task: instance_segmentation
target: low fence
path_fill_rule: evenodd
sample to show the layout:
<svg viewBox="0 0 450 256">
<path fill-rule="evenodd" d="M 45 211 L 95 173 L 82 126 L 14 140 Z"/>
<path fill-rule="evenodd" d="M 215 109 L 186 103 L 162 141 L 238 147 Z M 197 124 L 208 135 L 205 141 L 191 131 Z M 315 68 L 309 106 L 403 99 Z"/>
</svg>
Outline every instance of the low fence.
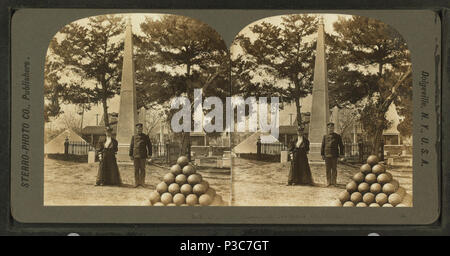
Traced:
<svg viewBox="0 0 450 256">
<path fill-rule="evenodd" d="M 212 157 L 213 156 L 223 156 L 225 150 L 226 151 L 230 151 L 230 147 L 226 146 L 191 146 L 191 154 L 194 156 L 209 156 L 211 152 Z"/>
<path fill-rule="evenodd" d="M 96 149 L 89 144 L 89 143 L 77 141 L 69 141 L 67 150 L 68 154 L 73 155 L 85 155 L 87 156 L 89 151 L 93 151 Z"/>
<path fill-rule="evenodd" d="M 265 155 L 280 155 L 281 153 L 281 151 L 288 150 L 288 147 L 282 143 L 258 143 L 259 146 L 260 144 L 260 150 L 257 149 L 257 152 L 260 152 L 260 154 Z"/>
<path fill-rule="evenodd" d="M 88 161 L 88 155 L 84 155 L 64 154 L 58 153 L 56 154 L 46 154 L 45 157 L 50 159 L 66 161 L 71 162 L 87 163 Z"/>
<path fill-rule="evenodd" d="M 241 158 L 251 160 L 256 160 L 264 162 L 280 162 L 280 154 L 276 155 L 265 154 L 261 154 L 259 155 L 255 153 L 243 153 L 239 154 L 240 159 Z"/>
<path fill-rule="evenodd" d="M 344 148 L 345 156 L 348 160 L 352 160 L 356 162 L 364 162 L 364 159 L 367 159 L 368 156 L 371 155 L 371 147 L 372 146 L 367 143 L 344 143 Z"/>
<path fill-rule="evenodd" d="M 158 143 L 153 143 L 152 146 L 152 157 L 154 158 L 158 158 L 162 160 L 167 163 L 175 162 L 181 152 L 181 145 L 176 143 L 168 143 L 164 144 Z"/>
</svg>

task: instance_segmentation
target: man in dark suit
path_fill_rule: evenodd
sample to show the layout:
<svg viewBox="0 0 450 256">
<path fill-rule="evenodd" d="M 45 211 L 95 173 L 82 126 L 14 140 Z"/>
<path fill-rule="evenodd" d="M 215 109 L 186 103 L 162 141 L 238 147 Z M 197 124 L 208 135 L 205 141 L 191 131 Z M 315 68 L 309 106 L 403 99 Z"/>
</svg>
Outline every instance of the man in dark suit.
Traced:
<svg viewBox="0 0 450 256">
<path fill-rule="evenodd" d="M 152 145 L 148 136 L 142 132 L 143 130 L 143 124 L 139 123 L 136 126 L 136 133 L 131 140 L 129 153 L 130 159 L 134 161 L 135 175 L 135 187 L 141 186 L 145 186 L 145 170 L 146 162 L 147 158 L 151 159 L 152 151 Z"/>
<path fill-rule="evenodd" d="M 341 136 L 334 132 L 334 123 L 328 123 L 327 128 L 328 134 L 323 136 L 323 140 L 321 146 L 321 153 L 322 157 L 325 161 L 326 166 L 326 170 L 327 186 L 333 185 L 337 185 L 337 162 L 339 156 L 344 157 L 344 147 Z"/>
</svg>

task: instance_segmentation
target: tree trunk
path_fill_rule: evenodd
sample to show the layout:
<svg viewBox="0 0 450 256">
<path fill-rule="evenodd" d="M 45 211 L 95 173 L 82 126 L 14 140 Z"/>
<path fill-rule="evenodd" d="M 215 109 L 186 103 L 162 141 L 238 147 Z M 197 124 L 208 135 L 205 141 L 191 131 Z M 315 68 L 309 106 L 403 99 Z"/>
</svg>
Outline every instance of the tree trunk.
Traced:
<svg viewBox="0 0 450 256">
<path fill-rule="evenodd" d="M 296 106 L 297 122 L 297 127 L 301 127 L 302 125 L 301 107 L 300 103 L 300 99 L 298 96 L 295 100 Z"/>
<path fill-rule="evenodd" d="M 109 117 L 108 112 L 107 101 L 106 97 L 103 97 L 102 99 L 103 113 L 104 119 L 104 123 L 105 127 L 108 127 L 109 125 Z"/>
<path fill-rule="evenodd" d="M 370 135 L 371 139 L 372 137 L 371 146 L 371 154 L 375 155 L 379 156 L 378 155 L 383 138 L 384 114 L 386 112 L 379 112 L 375 117 L 374 123 L 375 129 L 374 128 L 375 133 Z"/>
<path fill-rule="evenodd" d="M 297 128 L 301 127 L 302 125 L 301 107 L 300 100 L 300 82 L 296 75 L 294 74 L 293 73 L 292 81 L 294 82 L 295 90 L 295 97 L 297 120 Z"/>
<path fill-rule="evenodd" d="M 181 146 L 180 155 L 184 155 L 184 156 L 188 157 L 189 161 L 191 161 L 191 156 L 190 152 L 191 142 L 190 131 L 185 131 L 187 132 L 182 132 L 181 141 Z M 193 115 L 192 104 L 194 99 L 193 94 L 192 82 L 190 80 L 190 72 L 191 66 L 188 62 L 186 69 L 186 93 L 188 98 L 191 103 L 191 117 L 190 115 L 191 121 L 191 125 L 190 129 L 192 129 L 193 121 Z"/>
<path fill-rule="evenodd" d="M 83 128 L 84 114 L 84 104 L 82 107 L 81 120 L 80 129 L 80 133 L 81 133 Z"/>
</svg>

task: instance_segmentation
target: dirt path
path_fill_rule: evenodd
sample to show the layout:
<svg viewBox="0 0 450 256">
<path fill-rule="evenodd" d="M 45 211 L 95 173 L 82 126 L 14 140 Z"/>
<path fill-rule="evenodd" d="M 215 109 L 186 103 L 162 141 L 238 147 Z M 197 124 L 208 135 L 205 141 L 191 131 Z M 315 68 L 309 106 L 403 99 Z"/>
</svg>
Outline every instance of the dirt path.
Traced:
<svg viewBox="0 0 450 256">
<path fill-rule="evenodd" d="M 231 182 L 229 173 L 212 169 L 197 170 L 222 197 L 228 205 L 232 188 L 233 194 L 233 200 L 232 205 L 237 206 L 330 206 L 337 197 L 338 193 L 343 190 L 352 177 L 359 169 L 354 167 L 338 164 L 338 187 L 324 187 L 326 181 L 324 164 L 312 164 L 311 168 L 314 181 L 317 186 L 285 186 L 289 168 L 287 164 L 261 162 L 241 159 L 236 159 L 233 170 L 233 185 Z M 91 205 L 114 206 L 135 206 L 146 205 L 149 194 L 162 179 L 163 175 L 169 171 L 167 169 L 151 165 L 147 167 L 146 188 L 133 188 L 134 180 L 134 169 L 132 165 L 120 165 L 119 168 L 124 185 L 120 187 L 108 186 L 94 186 L 97 172 L 98 164 L 74 163 L 49 159 L 45 159 L 44 189 L 44 205 L 61 205 L 82 206 Z M 412 168 L 397 168 L 389 170 L 405 189 L 412 195 Z"/>
<path fill-rule="evenodd" d="M 153 165 L 147 166 L 146 187 L 133 188 L 134 180 L 134 169 L 132 165 L 119 165 L 120 174 L 124 185 L 120 187 L 114 186 L 94 186 L 97 173 L 98 163 L 93 164 L 68 162 L 50 159 L 45 159 L 44 192 L 44 205 L 48 206 L 53 205 L 59 205 L 84 206 L 88 205 L 115 206 L 139 206 L 146 205 L 149 193 L 155 189 L 156 185 L 162 181 L 163 175 L 167 173 L 169 169 L 157 167 Z M 230 192 L 230 175 L 222 172 L 212 172 L 215 170 L 200 170 L 198 171 L 222 197 L 225 201 L 229 202 Z"/>
<path fill-rule="evenodd" d="M 233 205 L 238 206 L 331 206 L 333 202 L 337 197 L 338 193 L 342 191 L 353 175 L 360 169 L 340 164 L 338 166 L 338 187 L 325 187 L 326 182 L 325 169 L 324 164 L 310 164 L 315 186 L 286 186 L 289 168 L 288 164 L 262 162 L 242 159 L 238 159 L 233 166 Z M 402 169 L 390 170 L 396 178 L 400 176 L 398 179 L 401 185 L 410 193 L 412 188 L 412 173 L 410 169 Z"/>
</svg>

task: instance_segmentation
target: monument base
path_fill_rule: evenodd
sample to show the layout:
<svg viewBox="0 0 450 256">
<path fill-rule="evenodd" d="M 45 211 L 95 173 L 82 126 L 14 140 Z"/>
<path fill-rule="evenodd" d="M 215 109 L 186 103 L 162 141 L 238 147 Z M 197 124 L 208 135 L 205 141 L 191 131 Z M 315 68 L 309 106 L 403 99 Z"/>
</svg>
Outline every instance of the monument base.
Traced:
<svg viewBox="0 0 450 256">
<path fill-rule="evenodd" d="M 322 163 L 326 162 L 322 159 L 321 152 L 321 143 L 310 143 L 310 150 L 308 156 L 308 160 L 311 162 L 317 162 Z"/>
<path fill-rule="evenodd" d="M 118 151 L 116 155 L 116 158 L 118 162 L 131 162 L 131 160 L 129 154 L 129 144 L 119 144 L 118 147 Z"/>
</svg>

